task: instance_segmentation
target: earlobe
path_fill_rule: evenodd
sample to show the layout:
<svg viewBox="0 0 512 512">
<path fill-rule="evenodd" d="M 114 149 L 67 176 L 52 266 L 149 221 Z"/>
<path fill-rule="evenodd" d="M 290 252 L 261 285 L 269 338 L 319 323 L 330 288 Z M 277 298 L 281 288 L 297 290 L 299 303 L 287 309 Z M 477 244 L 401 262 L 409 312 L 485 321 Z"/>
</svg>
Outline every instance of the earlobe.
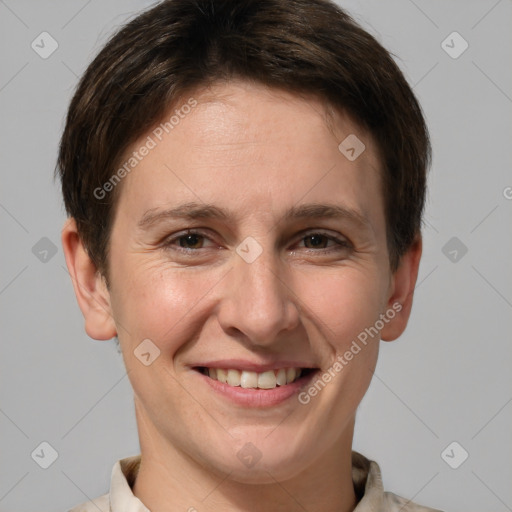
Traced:
<svg viewBox="0 0 512 512">
<path fill-rule="evenodd" d="M 407 325 L 410 315 L 412 306 L 414 291 L 416 284 L 422 251 L 422 238 L 419 234 L 409 249 L 402 257 L 398 268 L 393 275 L 391 279 L 390 294 L 387 304 L 387 312 L 394 312 L 388 315 L 389 321 L 381 331 L 381 339 L 384 341 L 392 341 L 398 338 L 404 331 Z"/>
<path fill-rule="evenodd" d="M 90 258 L 78 234 L 76 222 L 73 218 L 68 218 L 62 230 L 61 240 L 68 270 L 71 278 L 77 300 L 85 320 L 85 330 L 90 337 L 97 340 L 108 340 L 116 336 L 117 332 L 111 309 L 110 295 L 103 278 Z"/>
</svg>

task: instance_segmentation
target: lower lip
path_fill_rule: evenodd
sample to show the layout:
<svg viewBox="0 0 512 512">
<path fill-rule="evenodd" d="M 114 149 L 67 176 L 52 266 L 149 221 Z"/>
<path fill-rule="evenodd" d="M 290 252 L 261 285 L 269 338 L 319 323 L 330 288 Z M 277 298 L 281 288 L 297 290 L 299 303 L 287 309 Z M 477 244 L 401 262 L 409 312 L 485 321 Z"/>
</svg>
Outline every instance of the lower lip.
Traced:
<svg viewBox="0 0 512 512">
<path fill-rule="evenodd" d="M 300 392 L 299 391 L 308 384 L 316 374 L 318 370 L 314 371 L 292 383 L 266 390 L 263 389 L 235 387 L 211 378 L 195 370 L 193 371 L 201 378 L 216 392 L 231 401 L 239 405 L 254 408 L 262 408 L 275 406 L 284 402 Z"/>
</svg>

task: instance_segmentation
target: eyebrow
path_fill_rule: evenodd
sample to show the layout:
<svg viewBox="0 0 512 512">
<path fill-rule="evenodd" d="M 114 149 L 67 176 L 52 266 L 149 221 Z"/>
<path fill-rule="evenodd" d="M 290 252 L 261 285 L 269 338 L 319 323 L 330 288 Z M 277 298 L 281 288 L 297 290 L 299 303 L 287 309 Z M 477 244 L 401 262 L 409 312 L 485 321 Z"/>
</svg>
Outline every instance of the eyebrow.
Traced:
<svg viewBox="0 0 512 512">
<path fill-rule="evenodd" d="M 236 215 L 228 210 L 223 209 L 211 204 L 204 204 L 193 202 L 189 202 L 170 209 L 165 209 L 155 208 L 147 210 L 143 215 L 138 223 L 138 228 L 148 228 L 163 221 L 179 219 L 191 220 L 200 219 L 208 219 L 226 221 L 236 219 Z M 349 220 L 361 227 L 367 229 L 372 229 L 370 221 L 361 213 L 355 209 L 335 204 L 327 204 L 311 203 L 291 207 L 284 215 L 280 221 L 315 219 L 330 219 Z"/>
</svg>

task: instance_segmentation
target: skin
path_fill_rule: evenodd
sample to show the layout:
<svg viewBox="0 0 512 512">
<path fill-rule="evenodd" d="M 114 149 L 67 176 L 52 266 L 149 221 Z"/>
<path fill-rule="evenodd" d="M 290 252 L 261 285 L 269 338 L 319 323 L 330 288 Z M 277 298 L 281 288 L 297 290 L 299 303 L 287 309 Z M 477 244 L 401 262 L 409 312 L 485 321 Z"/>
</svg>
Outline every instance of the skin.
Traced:
<svg viewBox="0 0 512 512">
<path fill-rule="evenodd" d="M 198 105 L 124 178 L 111 236 L 111 285 L 109 290 L 84 250 L 73 219 L 68 220 L 61 234 L 64 252 L 89 337 L 103 341 L 118 336 L 129 378 L 133 387 L 142 458 L 140 470 L 132 491 L 150 510 L 258 511 L 351 511 L 356 504 L 351 475 L 351 449 L 356 410 L 369 385 L 378 356 L 379 342 L 377 335 L 305 406 L 294 397 L 279 405 L 262 409 L 234 404 L 211 390 L 190 366 L 200 361 L 236 358 L 262 363 L 285 359 L 307 362 L 325 372 L 361 333 L 397 302 L 403 307 L 382 329 L 380 339 L 390 342 L 404 332 L 409 316 L 421 253 L 420 236 L 403 258 L 397 272 L 390 271 L 378 153 L 372 138 L 341 113 L 334 114 L 334 123 L 329 123 L 323 102 L 243 82 L 228 82 L 195 92 Z M 234 211 L 234 219 L 169 220 L 143 229 L 136 226 L 148 209 L 171 207 L 190 201 L 208 203 Z M 356 210 L 369 221 L 365 228 L 347 219 L 282 220 L 288 208 L 308 203 L 332 203 Z M 351 133 L 365 143 L 367 149 L 352 163 L 338 149 L 338 144 Z M 160 356 L 146 367 L 132 353 L 143 339 L 150 339 L 160 350 Z M 259 243 L 263 253 L 249 264 L 235 250 L 249 235 Z M 258 449 L 262 459 L 250 469 L 236 455 L 249 441 Z M 191 241 L 169 238 L 195 227 L 205 236 Z M 319 232 L 349 242 L 346 247 L 324 237 L 310 239 Z M 150 131 L 126 153 L 141 146 Z"/>
</svg>

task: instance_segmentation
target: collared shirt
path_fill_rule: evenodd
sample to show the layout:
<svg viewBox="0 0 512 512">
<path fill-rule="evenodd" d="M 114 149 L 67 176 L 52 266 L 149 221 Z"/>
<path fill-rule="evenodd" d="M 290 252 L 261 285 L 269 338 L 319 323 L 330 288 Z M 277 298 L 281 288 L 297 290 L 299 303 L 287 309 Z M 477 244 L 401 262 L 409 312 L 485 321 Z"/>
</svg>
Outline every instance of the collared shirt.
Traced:
<svg viewBox="0 0 512 512">
<path fill-rule="evenodd" d="M 352 476 L 354 488 L 358 503 L 353 512 L 443 512 L 439 510 L 421 506 L 394 494 L 383 490 L 383 486 L 380 468 L 376 462 L 368 459 L 359 453 L 352 451 Z M 136 455 L 119 460 L 114 465 L 111 476 L 110 492 L 95 499 L 74 507 L 70 512 L 151 512 L 133 493 L 132 490 L 140 464 L 141 455 Z"/>
</svg>

